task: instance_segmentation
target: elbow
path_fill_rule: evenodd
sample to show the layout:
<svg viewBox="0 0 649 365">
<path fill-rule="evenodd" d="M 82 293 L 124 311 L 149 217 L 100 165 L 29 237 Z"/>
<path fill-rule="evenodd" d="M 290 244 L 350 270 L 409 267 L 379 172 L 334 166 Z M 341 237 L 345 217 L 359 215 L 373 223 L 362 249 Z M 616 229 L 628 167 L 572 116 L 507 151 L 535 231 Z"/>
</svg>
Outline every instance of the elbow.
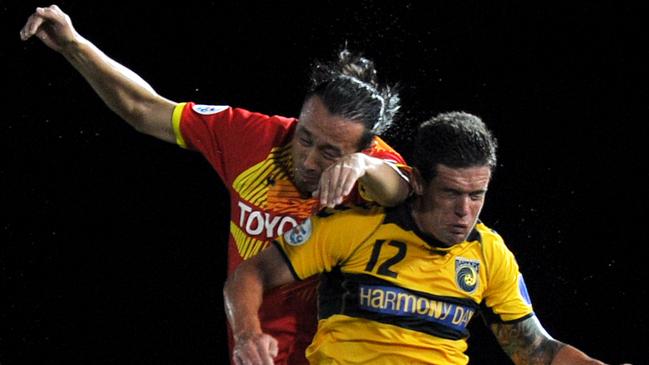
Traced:
<svg viewBox="0 0 649 365">
<path fill-rule="evenodd" d="M 136 105 L 133 103 L 123 103 L 118 105 L 114 105 L 108 104 L 109 108 L 123 120 L 137 131 L 142 133 L 146 133 L 146 124 L 145 120 L 147 112 L 140 106 Z"/>
<path fill-rule="evenodd" d="M 237 292 L 237 288 L 243 287 L 242 281 L 249 276 L 244 272 L 242 272 L 241 266 L 236 270 L 228 275 L 224 284 L 223 291 L 224 298 L 226 301 L 233 296 Z"/>
<path fill-rule="evenodd" d="M 160 120 L 170 119 L 171 109 L 175 105 L 156 95 L 146 95 L 136 98 L 132 98 L 126 102 L 116 111 L 118 115 L 137 131 L 144 134 L 154 135 L 162 123 Z"/>
<path fill-rule="evenodd" d="M 240 264 L 235 271 L 229 274 L 224 284 L 223 291 L 224 298 L 227 302 L 241 292 L 241 288 L 254 288 L 263 292 L 263 276 L 255 266 L 250 264 L 251 259 Z"/>
<path fill-rule="evenodd" d="M 146 134 L 148 133 L 146 119 L 149 112 L 143 106 L 135 105 L 126 109 L 121 117 L 138 132 Z"/>
<path fill-rule="evenodd" d="M 401 181 L 396 188 L 391 191 L 385 191 L 382 193 L 378 193 L 371 196 L 374 201 L 380 205 L 384 207 L 393 207 L 398 205 L 405 201 L 408 197 L 410 193 L 410 185 L 405 181 Z"/>
<path fill-rule="evenodd" d="M 384 196 L 380 196 L 373 199 L 378 204 L 383 207 L 392 207 L 396 206 L 403 201 L 403 200 L 396 197 Z"/>
</svg>

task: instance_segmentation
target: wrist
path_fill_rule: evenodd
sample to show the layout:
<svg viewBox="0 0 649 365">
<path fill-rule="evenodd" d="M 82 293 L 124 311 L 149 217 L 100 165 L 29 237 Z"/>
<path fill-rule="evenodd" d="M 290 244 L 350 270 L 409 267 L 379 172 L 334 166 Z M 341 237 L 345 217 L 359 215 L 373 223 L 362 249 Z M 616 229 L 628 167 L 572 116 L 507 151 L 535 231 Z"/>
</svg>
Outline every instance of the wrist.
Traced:
<svg viewBox="0 0 649 365">
<path fill-rule="evenodd" d="M 243 342 L 262 334 L 264 334 L 263 333 L 259 327 L 257 326 L 256 330 L 252 328 L 250 329 L 239 330 L 235 332 L 233 330 L 233 337 L 236 343 L 237 342 Z"/>
</svg>

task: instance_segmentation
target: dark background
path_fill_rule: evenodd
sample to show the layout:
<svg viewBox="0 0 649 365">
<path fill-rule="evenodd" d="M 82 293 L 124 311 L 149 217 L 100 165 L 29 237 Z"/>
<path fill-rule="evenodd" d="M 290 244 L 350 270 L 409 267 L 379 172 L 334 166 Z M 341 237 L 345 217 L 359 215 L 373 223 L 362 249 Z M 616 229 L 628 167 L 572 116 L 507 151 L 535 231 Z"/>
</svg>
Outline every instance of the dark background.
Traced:
<svg viewBox="0 0 649 365">
<path fill-rule="evenodd" d="M 398 129 L 387 139 L 408 157 L 411 127 L 440 111 L 465 110 L 481 116 L 500 139 L 499 166 L 481 218 L 502 234 L 521 265 L 538 317 L 551 335 L 605 361 L 645 363 L 649 323 L 644 299 L 647 295 L 647 212 L 647 114 L 646 39 L 639 39 L 646 11 L 630 5 L 552 4 L 541 2 L 526 5 L 441 2 L 397 2 L 391 5 L 362 1 L 351 4 L 322 1 L 298 5 L 184 1 L 170 6 L 155 2 L 59 1 L 78 31 L 108 54 L 149 81 L 159 93 L 173 100 L 239 106 L 264 113 L 296 116 L 301 105 L 310 61 L 329 58 L 344 44 L 374 60 L 382 82 L 400 83 L 403 109 Z M 36 6 L 47 3 L 0 1 L 2 80 L 0 258 L 0 364 L 63 363 L 221 364 L 227 361 L 221 290 L 224 278 L 228 212 L 226 191 L 203 157 L 135 132 L 106 108 L 92 90 L 63 58 L 35 40 L 22 44 L 17 33 Z M 479 320 L 472 325 L 471 364 L 499 364 L 508 362 Z"/>
</svg>

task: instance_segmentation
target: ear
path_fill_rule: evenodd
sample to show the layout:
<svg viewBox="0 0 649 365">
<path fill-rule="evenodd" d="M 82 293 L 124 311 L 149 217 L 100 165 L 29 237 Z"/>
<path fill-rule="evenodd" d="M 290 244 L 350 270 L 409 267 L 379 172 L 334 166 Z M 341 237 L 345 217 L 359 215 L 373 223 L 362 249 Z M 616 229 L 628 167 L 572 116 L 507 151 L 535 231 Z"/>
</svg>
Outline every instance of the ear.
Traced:
<svg viewBox="0 0 649 365">
<path fill-rule="evenodd" d="M 420 173 L 416 167 L 413 167 L 412 172 L 411 178 L 411 182 L 414 194 L 419 196 L 423 195 L 424 185 L 424 181 Z"/>
</svg>

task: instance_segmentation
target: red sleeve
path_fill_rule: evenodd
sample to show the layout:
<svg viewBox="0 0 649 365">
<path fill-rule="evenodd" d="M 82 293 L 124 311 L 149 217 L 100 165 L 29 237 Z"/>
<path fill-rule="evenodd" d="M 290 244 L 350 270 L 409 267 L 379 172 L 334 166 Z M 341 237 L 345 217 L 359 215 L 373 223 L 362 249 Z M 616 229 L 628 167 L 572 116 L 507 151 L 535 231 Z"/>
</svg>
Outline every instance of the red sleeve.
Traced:
<svg viewBox="0 0 649 365">
<path fill-rule="evenodd" d="M 289 139 L 295 124 L 295 119 L 276 116 L 269 116 L 239 108 L 234 108 L 227 106 L 201 105 L 191 102 L 180 104 L 174 112 L 174 128 L 176 132 L 177 142 L 181 147 L 199 151 L 210 163 L 225 182 L 229 182 L 243 170 L 266 158 L 273 147 L 280 146 L 286 143 Z"/>
<path fill-rule="evenodd" d="M 370 156 L 374 157 L 379 158 L 392 163 L 402 168 L 406 171 L 410 171 L 411 169 L 406 163 L 406 162 L 400 154 L 379 137 L 375 136 L 370 147 L 362 152 Z"/>
</svg>

